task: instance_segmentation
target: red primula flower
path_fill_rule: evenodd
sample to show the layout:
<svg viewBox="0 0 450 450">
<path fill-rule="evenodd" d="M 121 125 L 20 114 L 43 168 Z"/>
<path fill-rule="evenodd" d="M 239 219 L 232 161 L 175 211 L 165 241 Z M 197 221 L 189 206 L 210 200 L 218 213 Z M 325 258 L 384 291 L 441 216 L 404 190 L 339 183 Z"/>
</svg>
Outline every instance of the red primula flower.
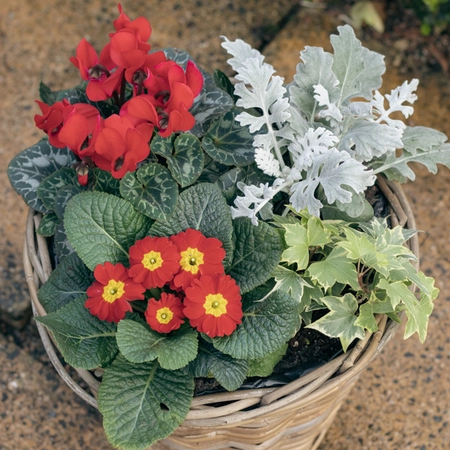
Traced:
<svg viewBox="0 0 450 450">
<path fill-rule="evenodd" d="M 148 306 L 145 312 L 145 317 L 147 322 L 152 329 L 160 333 L 168 333 L 179 328 L 184 321 L 185 317 L 183 310 L 183 305 L 180 298 L 170 293 L 162 293 L 159 302 L 153 298 L 148 301 Z"/>
<path fill-rule="evenodd" d="M 95 153 L 91 156 L 94 163 L 101 169 L 111 172 L 113 177 L 119 179 L 123 177 L 127 172 L 136 170 L 137 164 L 145 159 L 150 153 L 148 142 L 151 136 L 147 134 L 143 135 L 141 130 L 136 129 L 128 119 L 114 114 L 103 121 L 102 126 L 95 143 Z"/>
<path fill-rule="evenodd" d="M 199 278 L 202 275 L 224 274 L 224 270 L 222 262 L 225 256 L 225 251 L 222 247 L 222 243 L 219 239 L 211 237 L 205 237 L 200 231 L 193 229 L 189 229 L 176 235 L 170 237 L 171 241 L 175 243 L 180 253 L 179 267 L 180 271 L 174 278 L 173 283 L 176 288 L 186 289 L 195 278 Z"/>
<path fill-rule="evenodd" d="M 132 21 L 123 12 L 120 3 L 118 6 L 120 14 L 119 18 L 114 21 L 116 32 L 110 34 L 110 56 L 112 61 L 117 65 L 124 68 L 137 67 L 142 65 L 151 47 L 147 42 L 150 37 L 152 29 L 147 19 L 142 16 Z"/>
<path fill-rule="evenodd" d="M 179 269 L 179 265 L 180 255 L 176 246 L 166 237 L 154 237 L 148 236 L 143 239 L 138 241 L 129 249 L 130 259 L 130 265 L 129 274 L 136 282 L 141 283 L 148 289 L 157 287 L 161 287 L 170 282 Z"/>
<path fill-rule="evenodd" d="M 212 276 L 203 276 L 193 281 L 190 287 L 185 290 L 184 309 L 184 314 L 189 320 L 190 324 L 200 332 L 207 334 L 211 338 L 218 336 L 230 335 L 242 321 L 243 314 L 242 309 L 240 290 L 234 279 L 227 275 L 216 275 Z"/>
<path fill-rule="evenodd" d="M 75 57 L 71 57 L 70 60 L 78 69 L 82 78 L 89 81 L 86 89 L 86 93 L 89 99 L 93 101 L 99 101 L 104 100 L 110 97 L 106 92 L 104 84 L 110 76 L 110 71 L 116 66 L 110 57 L 109 43 L 104 47 L 99 57 L 91 44 L 87 40 L 83 38 L 77 46 L 76 55 Z"/>
<path fill-rule="evenodd" d="M 129 277 L 127 269 L 120 263 L 114 265 L 109 262 L 97 265 L 94 271 L 94 276 L 96 280 L 87 290 L 88 299 L 86 300 L 85 305 L 91 313 L 100 319 L 110 322 L 118 322 L 124 318 L 127 311 L 133 311 L 129 302 L 131 301 L 144 299 L 145 287 L 141 284 L 135 282 Z"/>
</svg>

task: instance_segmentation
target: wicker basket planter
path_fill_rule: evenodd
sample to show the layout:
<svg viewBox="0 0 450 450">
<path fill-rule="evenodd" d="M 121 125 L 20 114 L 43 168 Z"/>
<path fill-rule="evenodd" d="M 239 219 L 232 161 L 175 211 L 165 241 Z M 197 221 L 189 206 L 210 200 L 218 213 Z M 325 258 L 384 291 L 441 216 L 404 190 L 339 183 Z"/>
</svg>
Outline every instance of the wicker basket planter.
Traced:
<svg viewBox="0 0 450 450">
<path fill-rule="evenodd" d="M 357 343 L 351 350 L 319 368 L 280 388 L 246 390 L 208 395 L 194 398 L 186 420 L 170 437 L 152 446 L 154 450 L 173 449 L 232 449 L 249 450 L 258 449 L 301 450 L 314 449 L 318 447 L 345 398 L 371 360 L 377 355 L 397 330 L 399 324 L 379 315 L 379 330 L 375 333 L 367 333 L 365 339 Z M 26 240 L 24 248 L 24 263 L 34 314 L 41 316 L 47 314 L 37 298 L 37 291 L 50 275 L 52 268 L 46 239 L 35 233 L 41 217 L 30 210 L 26 227 Z M 38 322 L 38 329 L 45 347 L 53 364 L 60 375 L 73 390 L 90 405 L 97 407 L 98 378 L 88 371 L 76 369 L 79 374 L 89 387 L 90 392 L 86 391 L 72 379 L 61 364 L 50 333 Z M 379 178 L 378 185 L 389 203 L 392 224 L 415 229 L 415 222 L 408 202 L 399 184 Z M 418 241 L 416 236 L 409 241 L 410 249 L 418 256 Z"/>
</svg>

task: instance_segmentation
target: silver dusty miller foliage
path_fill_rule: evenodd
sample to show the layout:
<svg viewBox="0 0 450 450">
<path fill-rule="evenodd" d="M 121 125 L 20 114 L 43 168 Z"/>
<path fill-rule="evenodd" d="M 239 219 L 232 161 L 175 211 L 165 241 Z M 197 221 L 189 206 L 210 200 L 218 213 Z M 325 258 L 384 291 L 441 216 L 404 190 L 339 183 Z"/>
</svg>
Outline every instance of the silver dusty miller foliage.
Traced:
<svg viewBox="0 0 450 450">
<path fill-rule="evenodd" d="M 404 83 L 384 96 L 378 91 L 382 84 L 382 76 L 386 69 L 383 56 L 362 46 L 351 27 L 347 25 L 338 28 L 339 34 L 331 36 L 334 55 L 318 47 L 306 47 L 300 54 L 301 61 L 297 66 L 293 82 L 286 87 L 282 77 L 276 75 L 273 67 L 264 61 L 264 56 L 242 40 L 230 41 L 225 37 L 222 45 L 233 57 L 227 61 L 236 72 L 235 95 L 239 98 L 236 105 L 243 110 L 235 119 L 243 126 L 248 126 L 254 138 L 255 163 L 265 174 L 273 177 L 273 181 L 258 186 L 239 183 L 238 187 L 244 195 L 237 197 L 232 211 L 233 217 L 248 216 L 256 226 L 259 217 L 266 218 L 270 215 L 271 202 L 278 192 L 288 193 L 291 207 L 298 211 L 308 209 L 309 213 L 319 216 L 324 201 L 353 217 L 360 215 L 364 207 L 364 191 L 375 183 L 376 174 L 383 172 L 388 178 L 400 181 L 413 180 L 415 176 L 408 163 L 414 161 L 423 163 L 434 174 L 438 163 L 450 165 L 450 147 L 444 134 L 427 127 L 407 127 L 403 121 L 390 117 L 394 113 L 402 113 L 406 120 L 413 112 L 412 104 L 416 101 L 417 78 Z"/>
</svg>

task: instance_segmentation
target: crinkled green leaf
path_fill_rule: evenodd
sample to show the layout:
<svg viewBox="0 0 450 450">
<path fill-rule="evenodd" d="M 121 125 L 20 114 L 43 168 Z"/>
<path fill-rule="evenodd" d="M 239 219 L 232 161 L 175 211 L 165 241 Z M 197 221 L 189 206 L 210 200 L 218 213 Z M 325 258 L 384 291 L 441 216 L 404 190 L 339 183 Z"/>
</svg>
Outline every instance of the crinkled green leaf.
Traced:
<svg viewBox="0 0 450 450">
<path fill-rule="evenodd" d="M 249 360 L 248 364 L 248 368 L 247 377 L 267 377 L 271 375 L 275 367 L 285 354 L 288 348 L 288 344 L 284 344 L 278 349 L 263 358 L 257 359 L 253 359 Z"/>
<path fill-rule="evenodd" d="M 101 264 L 107 261 L 128 264 L 128 250 L 137 240 L 141 239 L 146 235 L 152 221 L 134 209 L 133 205 L 125 200 L 109 194 L 97 192 L 87 192 L 78 195 L 71 199 L 67 206 L 64 221 L 64 227 L 69 241 L 87 267 L 93 270 L 97 264 Z"/>
<path fill-rule="evenodd" d="M 198 356 L 193 362 L 189 364 L 188 371 L 195 377 L 202 377 L 213 376 L 226 390 L 231 391 L 237 390 L 245 380 L 247 374 L 248 366 L 247 361 L 233 358 L 229 355 L 223 353 L 204 341 L 199 350 Z"/>
<path fill-rule="evenodd" d="M 61 260 L 46 282 L 42 285 L 38 292 L 38 297 L 40 302 L 48 313 L 56 311 L 76 299 L 85 294 L 87 289 L 94 280 L 93 274 L 74 252 Z"/>
<path fill-rule="evenodd" d="M 133 320 L 125 319 L 119 322 L 117 332 L 117 342 L 122 355 L 129 361 L 135 363 L 140 363 L 152 361 L 157 359 L 162 368 L 170 370 L 175 370 L 183 368 L 196 357 L 198 347 L 197 332 L 189 326 L 180 329 L 167 334 L 162 334 L 150 329 L 148 325 L 137 322 Z"/>
<path fill-rule="evenodd" d="M 174 211 L 178 197 L 178 187 L 167 168 L 157 163 L 143 165 L 135 172 L 129 172 L 122 178 L 120 186 L 120 191 L 123 197 L 131 203 L 138 211 L 154 220 L 166 220 Z"/>
<path fill-rule="evenodd" d="M 254 156 L 253 137 L 250 133 L 247 128 L 240 125 L 235 121 L 236 116 L 241 112 L 236 107 L 232 109 L 212 123 L 206 134 L 202 140 L 202 147 L 213 159 L 223 164 L 238 166 L 248 165 L 254 162 Z"/>
<path fill-rule="evenodd" d="M 348 284 L 357 292 L 360 288 L 358 281 L 358 276 L 355 265 L 347 256 L 347 252 L 343 248 L 335 247 L 326 258 L 312 263 L 308 268 L 307 272 L 312 279 L 316 280 L 326 291 L 336 283 Z"/>
<path fill-rule="evenodd" d="M 180 194 L 175 213 L 165 221 L 157 221 L 151 226 L 150 234 L 157 236 L 170 236 L 190 228 L 200 230 L 206 237 L 215 237 L 221 241 L 226 252 L 225 266 L 231 260 L 233 251 L 232 234 L 233 227 L 230 210 L 219 188 L 212 184 L 206 183 L 202 183 L 189 188 L 184 191 Z"/>
<path fill-rule="evenodd" d="M 91 314 L 84 306 L 86 295 L 82 295 L 56 311 L 46 316 L 36 317 L 35 319 L 43 324 L 52 332 L 58 347 L 67 363 L 77 368 L 81 368 L 89 370 L 109 363 L 116 355 L 118 351 L 115 337 L 116 331 L 116 325 L 99 319 Z"/>
<path fill-rule="evenodd" d="M 358 309 L 358 303 L 355 297 L 351 294 L 346 294 L 341 297 L 330 296 L 324 297 L 321 300 L 327 307 L 331 311 L 306 327 L 319 331 L 330 337 L 339 338 L 341 342 L 344 351 L 346 351 L 349 345 L 357 338 L 364 339 L 364 329 L 355 324 L 357 318 L 356 313 Z"/>
<path fill-rule="evenodd" d="M 194 390 L 194 381 L 192 376 L 188 375 L 183 371 L 165 370 L 160 367 L 156 361 L 140 364 L 132 363 L 119 355 L 113 363 L 105 370 L 99 390 L 99 409 L 103 416 L 103 424 L 108 440 L 113 446 L 126 450 L 142 450 L 147 448 L 155 442 L 168 436 L 183 422 L 189 410 Z"/>
<path fill-rule="evenodd" d="M 204 163 L 204 155 L 200 141 L 197 137 L 189 134 L 182 134 L 177 137 L 174 142 L 174 151 L 172 155 L 166 157 L 168 167 L 174 179 L 184 188 L 194 183 L 198 178 L 202 171 Z"/>
<path fill-rule="evenodd" d="M 258 226 L 254 226 L 248 218 L 241 217 L 233 220 L 234 230 L 234 250 L 232 262 L 227 272 L 231 277 L 235 279 L 241 290 L 241 293 L 246 293 L 268 280 L 277 266 L 280 260 L 282 249 L 282 241 L 277 231 L 272 227 L 261 221 Z"/>
<path fill-rule="evenodd" d="M 22 196 L 26 204 L 31 208 L 39 212 L 44 213 L 49 212 L 37 195 L 37 190 L 41 182 L 47 177 L 58 170 L 63 167 L 69 167 L 77 161 L 73 152 L 66 148 L 61 149 L 51 146 L 46 138 L 36 144 L 22 151 L 11 160 L 8 166 L 8 176 L 11 184 L 18 194 Z"/>
<path fill-rule="evenodd" d="M 243 301 L 244 316 L 241 323 L 231 336 L 217 337 L 213 339 L 213 344 L 217 349 L 238 359 L 257 359 L 273 353 L 294 336 L 300 325 L 299 302 L 288 295 L 279 291 L 275 291 L 262 301 L 258 301 L 267 294 L 266 290 L 256 289 L 244 296 Z"/>
</svg>

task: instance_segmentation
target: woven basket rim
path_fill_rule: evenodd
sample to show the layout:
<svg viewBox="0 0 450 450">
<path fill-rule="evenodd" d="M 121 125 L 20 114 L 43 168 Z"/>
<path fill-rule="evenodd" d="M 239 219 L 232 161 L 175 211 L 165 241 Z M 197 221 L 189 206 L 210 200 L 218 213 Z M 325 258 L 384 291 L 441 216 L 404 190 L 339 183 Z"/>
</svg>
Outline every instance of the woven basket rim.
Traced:
<svg viewBox="0 0 450 450">
<path fill-rule="evenodd" d="M 319 401 L 322 396 L 340 388 L 343 384 L 357 377 L 386 345 L 399 328 L 399 324 L 384 316 L 378 316 L 378 329 L 376 333 L 367 332 L 364 340 L 358 341 L 352 349 L 284 386 L 276 388 L 253 389 L 205 395 L 193 398 L 190 411 L 182 425 L 197 428 L 224 426 L 230 426 L 237 423 L 242 424 L 283 408 L 288 411 L 290 407 L 298 409 L 303 402 Z M 40 222 L 41 216 L 30 209 L 27 217 L 23 259 L 26 278 L 30 294 L 34 317 L 48 314 L 39 301 L 37 293 L 39 288 L 50 276 L 52 268 L 46 239 L 35 232 Z M 72 390 L 89 404 L 98 409 L 97 395 L 100 382 L 90 371 L 74 368 L 89 387 L 89 391 L 81 387 L 68 373 L 60 361 L 51 335 L 44 326 L 36 322 L 41 339 L 52 363 L 60 376 Z M 377 185 L 386 198 L 390 208 L 392 226 L 399 225 L 406 228 L 416 229 L 415 219 L 408 200 L 400 184 L 386 179 L 382 176 L 378 176 Z M 417 233 L 407 243 L 417 259 L 415 265 L 419 268 L 419 245 Z M 215 406 L 219 401 L 222 406 Z"/>
</svg>

